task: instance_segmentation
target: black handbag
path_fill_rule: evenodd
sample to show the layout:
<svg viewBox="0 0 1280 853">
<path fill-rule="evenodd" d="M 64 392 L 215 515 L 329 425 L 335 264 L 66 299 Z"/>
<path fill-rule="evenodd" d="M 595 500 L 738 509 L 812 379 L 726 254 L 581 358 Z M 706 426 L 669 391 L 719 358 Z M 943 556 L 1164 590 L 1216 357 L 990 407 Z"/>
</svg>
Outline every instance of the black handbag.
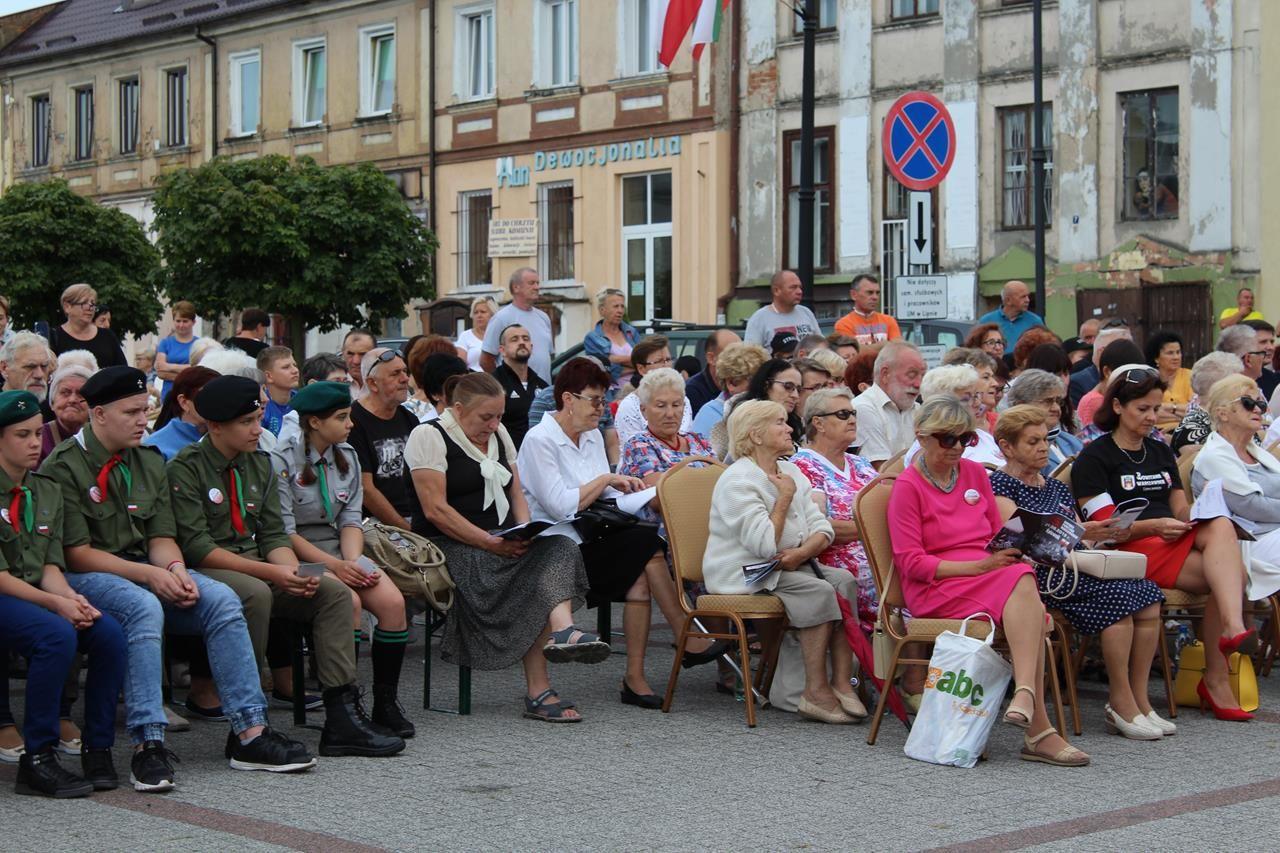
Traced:
<svg viewBox="0 0 1280 853">
<path fill-rule="evenodd" d="M 659 529 L 656 523 L 645 521 L 632 514 L 619 509 L 614 499 L 599 498 L 579 513 L 574 523 L 575 528 L 584 541 L 590 541 L 607 537 L 621 530 L 632 528 L 645 529 L 655 532 Z"/>
</svg>

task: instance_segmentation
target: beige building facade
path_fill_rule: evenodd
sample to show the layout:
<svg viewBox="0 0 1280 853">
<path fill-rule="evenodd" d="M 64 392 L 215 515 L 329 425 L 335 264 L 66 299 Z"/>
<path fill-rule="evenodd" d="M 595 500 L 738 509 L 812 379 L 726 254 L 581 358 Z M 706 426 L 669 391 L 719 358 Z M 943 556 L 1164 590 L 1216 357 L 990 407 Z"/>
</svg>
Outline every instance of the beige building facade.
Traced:
<svg viewBox="0 0 1280 853">
<path fill-rule="evenodd" d="M 643 1 L 523 0 L 496 3 L 447 0 L 436 5 L 436 224 L 440 247 L 436 269 L 438 298 L 423 324 L 448 335 L 461 329 L 469 300 L 482 294 L 504 299 L 510 273 L 526 265 L 539 271 L 545 305 L 556 322 L 558 351 L 578 343 L 597 320 L 593 297 L 607 287 L 626 293 L 629 318 L 713 322 L 729 281 L 730 137 L 724 121 L 729 96 L 727 52 L 707 50 L 696 64 L 685 46 L 669 68 L 659 67 L 651 52 Z M 491 226 L 504 238 L 490 241 Z"/>
</svg>

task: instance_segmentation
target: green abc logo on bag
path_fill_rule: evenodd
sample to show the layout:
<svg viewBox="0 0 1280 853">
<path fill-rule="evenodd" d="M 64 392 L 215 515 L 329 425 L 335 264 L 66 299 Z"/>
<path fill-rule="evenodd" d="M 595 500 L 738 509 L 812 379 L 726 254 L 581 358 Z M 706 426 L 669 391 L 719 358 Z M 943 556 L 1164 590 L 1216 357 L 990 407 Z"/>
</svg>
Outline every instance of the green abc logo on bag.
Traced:
<svg viewBox="0 0 1280 853">
<path fill-rule="evenodd" d="M 958 672 L 946 671 L 936 668 L 930 668 L 925 685 L 926 689 L 933 688 L 952 695 L 960 699 L 969 699 L 973 706 L 979 706 L 982 702 L 985 690 L 982 685 L 968 676 L 963 668 Z"/>
</svg>

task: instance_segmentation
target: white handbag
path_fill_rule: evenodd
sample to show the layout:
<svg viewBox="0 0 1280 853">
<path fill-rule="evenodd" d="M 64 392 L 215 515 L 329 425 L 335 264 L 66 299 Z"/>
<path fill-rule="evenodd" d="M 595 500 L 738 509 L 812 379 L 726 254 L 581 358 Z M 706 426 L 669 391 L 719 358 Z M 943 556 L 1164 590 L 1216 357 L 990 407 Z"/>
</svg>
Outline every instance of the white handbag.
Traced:
<svg viewBox="0 0 1280 853">
<path fill-rule="evenodd" d="M 1114 550 L 1079 549 L 1071 552 L 1067 561 L 1067 566 L 1079 572 L 1104 580 L 1121 579 L 1145 579 L 1147 564 L 1146 555 L 1133 552 Z"/>
</svg>

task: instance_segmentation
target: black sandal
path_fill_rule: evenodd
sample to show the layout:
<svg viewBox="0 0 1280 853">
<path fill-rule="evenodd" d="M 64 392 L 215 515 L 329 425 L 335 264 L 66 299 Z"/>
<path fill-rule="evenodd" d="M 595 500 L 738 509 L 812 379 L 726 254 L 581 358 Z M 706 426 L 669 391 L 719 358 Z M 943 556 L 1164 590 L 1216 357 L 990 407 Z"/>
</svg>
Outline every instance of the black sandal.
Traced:
<svg viewBox="0 0 1280 853">
<path fill-rule="evenodd" d="M 575 708 L 575 704 L 571 702 L 560 701 L 556 703 L 548 703 L 547 699 L 554 698 L 560 699 L 558 695 L 553 689 L 546 689 L 535 698 L 524 697 L 525 709 L 522 717 L 552 723 L 576 723 L 582 721 L 582 717 L 565 717 L 564 712 Z"/>
<path fill-rule="evenodd" d="M 607 660 L 611 652 L 610 645 L 602 640 L 598 636 L 571 625 L 559 631 L 552 632 L 542 651 L 548 661 L 559 663 L 572 662 L 594 664 Z M 569 640 L 575 632 L 579 635 L 576 641 Z"/>
</svg>

